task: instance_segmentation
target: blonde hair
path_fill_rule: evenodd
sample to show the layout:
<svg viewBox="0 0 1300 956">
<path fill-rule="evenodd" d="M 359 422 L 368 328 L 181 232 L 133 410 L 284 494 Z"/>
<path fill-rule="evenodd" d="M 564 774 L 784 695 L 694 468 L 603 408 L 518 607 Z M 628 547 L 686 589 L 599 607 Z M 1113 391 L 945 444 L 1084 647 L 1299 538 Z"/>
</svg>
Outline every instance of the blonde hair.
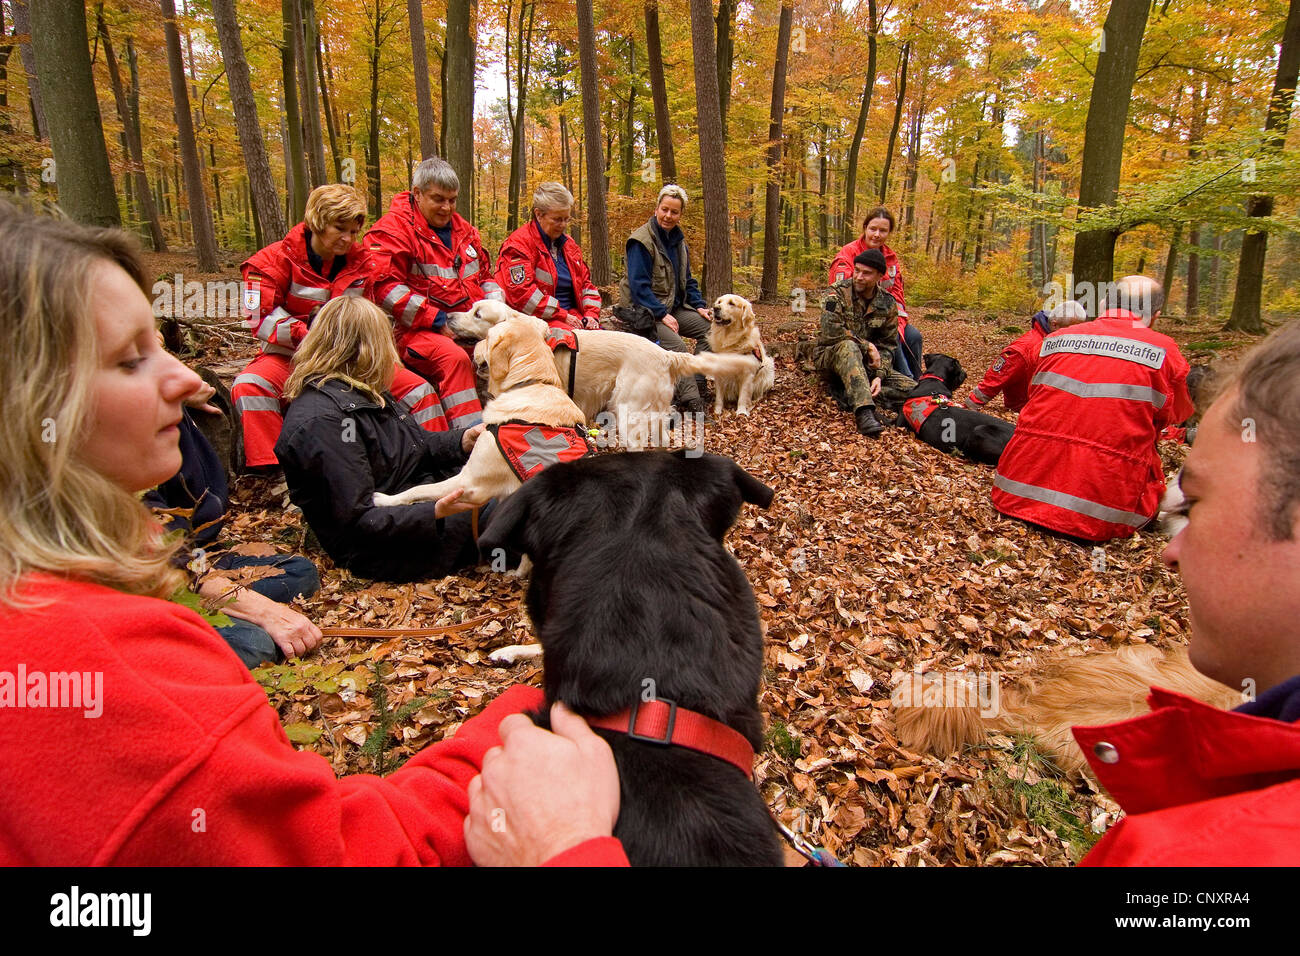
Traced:
<svg viewBox="0 0 1300 956">
<path fill-rule="evenodd" d="M 656 208 L 660 204 L 664 198 L 674 198 L 679 199 L 683 212 L 688 203 L 688 197 L 684 188 L 674 183 L 670 183 L 664 185 L 659 192 L 656 201 Z"/>
<path fill-rule="evenodd" d="M 330 379 L 340 380 L 368 394 L 383 405 L 383 395 L 391 386 L 399 359 L 389 318 L 378 306 L 359 296 L 343 296 L 331 300 L 320 309 L 294 355 L 294 368 L 286 383 L 283 393 L 286 399 L 293 400 L 309 386 L 317 386 Z"/>
<path fill-rule="evenodd" d="M 0 377 L 6 384 L 6 408 L 0 428 L 0 604 L 17 606 L 28 603 L 19 592 L 19 580 L 33 571 L 82 578 L 129 593 L 168 597 L 185 579 L 169 560 L 177 546 L 164 543 L 161 527 L 136 496 L 80 460 L 93 413 L 93 379 L 101 361 L 94 304 L 96 280 L 101 269 L 121 268 L 144 293 L 149 289 L 135 239 L 123 232 L 37 217 L 0 202 Z"/>
<path fill-rule="evenodd" d="M 366 212 L 366 203 L 360 193 L 352 187 L 344 184 L 326 184 L 312 190 L 307 200 L 304 215 L 304 224 L 314 233 L 319 233 L 328 227 L 338 223 L 350 222 L 364 223 Z"/>
</svg>

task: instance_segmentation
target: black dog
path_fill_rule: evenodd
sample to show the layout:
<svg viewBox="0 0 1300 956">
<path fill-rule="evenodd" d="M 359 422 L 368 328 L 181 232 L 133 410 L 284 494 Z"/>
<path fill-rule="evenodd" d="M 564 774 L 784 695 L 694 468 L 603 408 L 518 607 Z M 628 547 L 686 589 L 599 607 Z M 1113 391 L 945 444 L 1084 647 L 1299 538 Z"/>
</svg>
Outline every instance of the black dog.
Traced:
<svg viewBox="0 0 1300 956">
<path fill-rule="evenodd" d="M 658 342 L 657 322 L 652 312 L 646 307 L 636 303 L 626 305 L 617 305 L 612 309 L 613 316 L 623 324 L 628 332 L 645 337 L 652 341 Z"/>
<path fill-rule="evenodd" d="M 996 466 L 1013 433 L 1014 426 L 1010 423 L 986 414 L 966 409 L 949 401 L 953 391 L 965 381 L 966 374 L 956 359 L 942 354 L 925 354 L 924 359 L 926 371 L 903 404 L 898 423 L 910 428 L 924 442 L 948 454 L 958 451 L 967 457 L 987 465 Z"/>
<path fill-rule="evenodd" d="M 608 455 L 554 465 L 524 485 L 501 505 L 478 542 L 485 554 L 498 547 L 526 552 L 533 562 L 526 606 L 544 653 L 545 710 L 532 716 L 538 725 L 549 726 L 549 705 L 558 700 L 589 719 L 619 714 L 619 726 L 627 726 L 629 709 L 672 714 L 679 731 L 704 717 L 725 726 L 716 729 L 742 752 L 737 761 L 604 728 L 596 731 L 610 743 L 620 772 L 621 808 L 615 831 L 633 865 L 782 865 L 782 851 L 768 810 L 747 773 L 763 738 L 757 701 L 762 669 L 762 640 L 755 598 L 743 571 L 722 543 L 744 500 L 767 508 L 774 492 L 727 458 L 710 454 L 691 459 L 682 451 Z M 645 736 L 664 736 L 662 728 Z"/>
</svg>

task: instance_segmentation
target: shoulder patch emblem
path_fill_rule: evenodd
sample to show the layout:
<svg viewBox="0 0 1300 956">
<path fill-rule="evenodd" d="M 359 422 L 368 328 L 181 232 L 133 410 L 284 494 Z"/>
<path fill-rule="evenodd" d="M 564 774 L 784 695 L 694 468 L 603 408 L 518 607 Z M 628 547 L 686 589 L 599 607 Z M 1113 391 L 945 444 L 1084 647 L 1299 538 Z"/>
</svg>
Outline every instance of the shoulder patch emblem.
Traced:
<svg viewBox="0 0 1300 956">
<path fill-rule="evenodd" d="M 518 285 L 524 282 L 526 274 L 526 268 L 522 265 L 511 266 L 510 273 L 510 279 L 512 284 Z"/>
<path fill-rule="evenodd" d="M 250 277 L 244 284 L 242 299 L 242 304 L 245 311 L 250 314 L 256 314 L 260 307 L 260 277 Z"/>
<path fill-rule="evenodd" d="M 477 258 L 477 252 L 472 244 L 466 247 L 465 252 L 467 258 L 472 259 Z"/>
<path fill-rule="evenodd" d="M 1002 371 L 1005 365 L 1006 357 L 1004 356 L 1000 356 L 993 366 L 993 371 L 998 372 Z"/>
</svg>

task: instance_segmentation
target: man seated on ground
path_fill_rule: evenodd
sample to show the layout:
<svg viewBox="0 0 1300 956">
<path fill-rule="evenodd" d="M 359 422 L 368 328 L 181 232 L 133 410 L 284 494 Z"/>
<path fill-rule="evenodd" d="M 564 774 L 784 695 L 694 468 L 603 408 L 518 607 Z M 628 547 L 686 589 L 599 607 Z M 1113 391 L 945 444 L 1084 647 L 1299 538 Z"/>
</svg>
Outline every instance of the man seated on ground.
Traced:
<svg viewBox="0 0 1300 956">
<path fill-rule="evenodd" d="M 356 240 L 365 220 L 365 201 L 355 189 L 341 183 L 316 187 L 308 197 L 303 220 L 286 237 L 257 252 L 240 266 L 244 282 L 244 307 L 248 325 L 262 344 L 262 351 L 233 381 L 232 398 L 242 426 L 244 461 L 251 470 L 273 471 L 279 466 L 273 448 L 283 426 L 283 387 L 290 373 L 292 357 L 320 307 L 335 296 L 368 294 L 371 283 L 370 255 Z M 403 367 L 393 382 L 393 395 L 409 407 L 416 421 L 428 431 L 443 430 L 447 427 L 438 395 L 425 379 Z"/>
<path fill-rule="evenodd" d="M 460 185 L 456 171 L 445 160 L 433 158 L 422 161 L 414 170 L 411 190 L 394 196 L 388 213 L 375 222 L 364 241 L 374 260 L 373 300 L 390 315 L 401 361 L 435 385 L 451 428 L 468 428 L 482 419 L 471 355 L 453 340 L 446 325 L 448 312 L 463 310 L 486 298 L 503 299 L 477 229 L 455 211 Z"/>
<path fill-rule="evenodd" d="M 1293 322 L 1274 333 L 1247 356 L 1204 417 L 1181 478 L 1188 524 L 1166 547 L 1164 561 L 1177 568 L 1186 589 L 1190 614 L 1190 661 L 1200 672 L 1233 688 L 1253 688 L 1257 697 L 1226 713 L 1179 694 L 1154 689 L 1151 713 L 1104 727 L 1075 728 L 1075 735 L 1099 780 L 1127 813 L 1084 858 L 1083 865 L 1143 866 L 1176 865 L 1300 865 L 1300 586 L 1300 326 Z"/>
<path fill-rule="evenodd" d="M 889 403 L 899 403 L 916 385 L 915 381 L 895 370 L 893 359 L 898 340 L 896 300 L 879 285 L 886 269 L 885 256 L 877 249 L 869 249 L 855 257 L 853 278 L 839 280 L 831 288 L 832 295 L 826 299 L 821 317 L 821 330 L 815 345 L 816 366 L 823 376 L 843 389 L 845 400 L 853 410 L 858 431 L 867 437 L 878 437 L 885 428 L 874 411 L 876 396 Z"/>
<path fill-rule="evenodd" d="M 1033 316 L 1030 330 L 1004 348 L 998 360 L 988 369 L 979 383 L 970 393 L 965 402 L 966 408 L 980 410 L 1001 392 L 1007 411 L 1019 412 L 1027 402 L 1029 386 L 1038 362 L 1041 344 L 1046 334 L 1064 327 L 1086 321 L 1087 316 L 1083 306 L 1074 301 L 1065 301 L 1055 306 L 1050 312 L 1040 311 Z"/>
<path fill-rule="evenodd" d="M 1128 536 L 1154 518 L 1165 489 L 1163 469 L 1156 447 L 1157 436 L 1167 425 L 1188 419 L 1193 409 L 1185 384 L 1189 366 L 1172 339 L 1149 328 L 1162 310 L 1164 294 L 1158 283 L 1144 276 L 1127 276 L 1113 287 L 1108 308 L 1098 319 L 1054 332 L 1044 339 L 1027 401 L 996 470 L 991 497 L 997 511 L 1066 536 L 1097 543 Z"/>
</svg>

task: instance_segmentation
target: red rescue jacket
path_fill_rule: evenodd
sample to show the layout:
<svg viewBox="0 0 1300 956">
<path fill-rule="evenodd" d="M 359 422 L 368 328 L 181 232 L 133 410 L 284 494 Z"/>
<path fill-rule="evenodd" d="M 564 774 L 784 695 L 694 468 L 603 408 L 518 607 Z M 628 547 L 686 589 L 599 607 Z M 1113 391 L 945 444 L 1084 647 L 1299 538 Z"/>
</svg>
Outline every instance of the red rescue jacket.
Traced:
<svg viewBox="0 0 1300 956">
<path fill-rule="evenodd" d="M 1028 399 L 1029 386 L 1038 362 L 1040 348 L 1046 333 L 1035 324 L 1030 330 L 1005 347 L 999 358 L 986 372 L 977 386 L 973 388 L 965 403 L 968 408 L 980 409 L 1001 392 L 1006 408 L 1010 411 L 1017 412 L 1022 410 Z"/>
<path fill-rule="evenodd" d="M 415 206 L 410 191 L 395 195 L 388 213 L 376 220 L 363 242 L 373 258 L 374 283 L 372 297 L 394 320 L 399 350 L 410 333 L 440 327 L 438 312 L 461 310 L 487 297 L 501 298 L 501 290 L 492 277 L 490 260 L 483 248 L 478 230 L 455 212 L 452 216 L 451 248 L 445 245 Z"/>
<path fill-rule="evenodd" d="M 992 502 L 1001 513 L 1094 542 L 1130 535 L 1155 515 L 1166 484 L 1155 440 L 1165 426 L 1184 420 L 1193 412 L 1185 381 L 1190 367 L 1171 338 L 1139 325 L 1136 316 L 1125 310 L 1111 309 L 1096 320 L 1056 331 L 1044 338 L 1026 404 L 999 463 L 993 483 Z"/>
<path fill-rule="evenodd" d="M 514 231 L 501 246 L 496 267 L 496 280 L 510 306 L 517 311 L 540 318 L 556 328 L 580 327 L 582 318 L 598 319 L 601 306 L 600 292 L 591 282 L 589 269 L 576 242 L 570 237 L 565 237 L 561 247 L 564 260 L 571 277 L 576 308 L 571 312 L 563 308 L 555 296 L 557 281 L 554 261 L 535 218 Z"/>
<path fill-rule="evenodd" d="M 1123 722 L 1099 727 L 1077 727 L 1072 730 L 1099 781 L 1127 813 L 1081 861 L 1083 866 L 1227 866 L 1300 865 L 1300 724 L 1217 709 L 1186 696 L 1152 687 L 1150 696 L 1151 712 Z"/>
<path fill-rule="evenodd" d="M 880 246 L 880 250 L 885 257 L 886 265 L 886 273 L 879 283 L 880 287 L 891 294 L 898 304 L 900 336 L 907 323 L 908 314 L 904 303 L 904 280 L 897 254 L 887 246 Z M 852 278 L 854 267 L 854 259 L 869 248 L 865 238 L 860 238 L 842 247 L 833 260 L 829 272 L 829 284 L 833 285 L 841 278 Z"/>
<path fill-rule="evenodd" d="M 325 302 L 337 296 L 370 294 L 370 255 L 362 244 L 356 242 L 346 255 L 346 263 L 334 279 L 330 280 L 315 271 L 309 263 L 306 224 L 298 223 L 283 239 L 261 249 L 241 265 L 243 284 L 243 310 L 247 324 L 261 342 L 263 352 L 285 355 L 292 355 L 305 335 L 316 312 Z"/>
</svg>

